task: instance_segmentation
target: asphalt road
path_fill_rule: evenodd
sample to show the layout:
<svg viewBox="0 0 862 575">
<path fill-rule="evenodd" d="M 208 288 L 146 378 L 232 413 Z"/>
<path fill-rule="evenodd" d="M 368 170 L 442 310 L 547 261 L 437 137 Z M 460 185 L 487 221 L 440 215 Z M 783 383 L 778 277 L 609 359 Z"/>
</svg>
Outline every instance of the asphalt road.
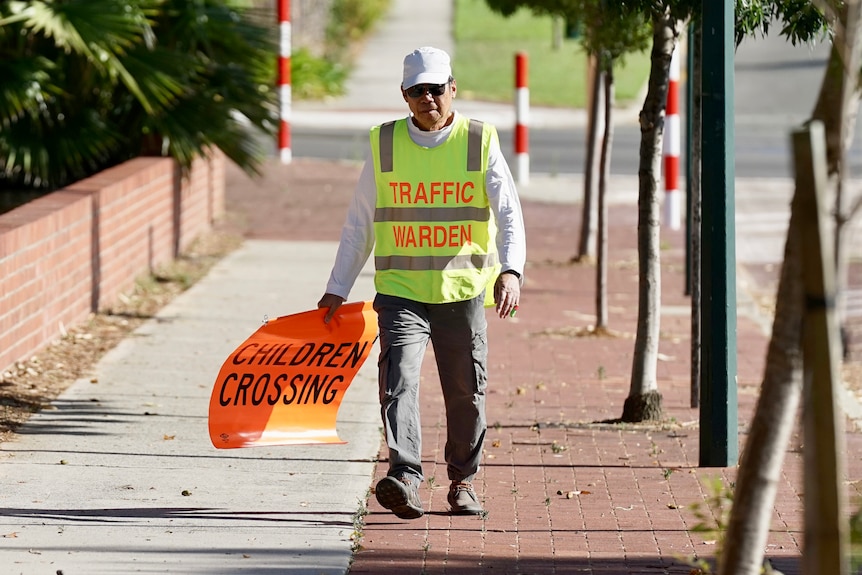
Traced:
<svg viewBox="0 0 862 575">
<path fill-rule="evenodd" d="M 827 46 L 794 46 L 777 34 L 777 30 L 770 37 L 745 40 L 735 54 L 734 98 L 734 148 L 736 176 L 744 178 L 762 177 L 773 178 L 792 177 L 789 140 L 792 129 L 808 119 L 816 101 L 828 53 Z M 585 127 L 566 125 L 560 128 L 530 128 L 530 152 L 531 172 L 550 174 L 583 173 Z M 292 130 L 292 149 L 294 157 L 307 157 L 362 161 L 368 128 L 357 127 L 321 128 L 298 127 Z M 637 175 L 640 130 L 636 122 L 630 113 L 615 126 L 611 173 Z M 862 130 L 857 123 L 855 142 L 849 156 L 851 173 L 862 173 Z M 498 125 L 501 145 L 511 165 L 515 165 L 512 126 Z M 682 84 L 680 97 L 684 101 L 685 89 Z"/>
</svg>

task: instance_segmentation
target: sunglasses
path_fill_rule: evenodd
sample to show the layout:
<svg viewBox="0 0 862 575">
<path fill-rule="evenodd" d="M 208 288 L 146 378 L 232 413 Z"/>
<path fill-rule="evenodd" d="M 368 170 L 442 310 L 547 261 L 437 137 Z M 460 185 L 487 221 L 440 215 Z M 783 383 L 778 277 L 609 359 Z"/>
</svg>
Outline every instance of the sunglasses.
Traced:
<svg viewBox="0 0 862 575">
<path fill-rule="evenodd" d="M 415 85 L 405 90 L 407 95 L 412 98 L 419 98 L 425 95 L 426 92 L 435 97 L 443 96 L 449 83 L 444 84 L 421 84 Z"/>
</svg>

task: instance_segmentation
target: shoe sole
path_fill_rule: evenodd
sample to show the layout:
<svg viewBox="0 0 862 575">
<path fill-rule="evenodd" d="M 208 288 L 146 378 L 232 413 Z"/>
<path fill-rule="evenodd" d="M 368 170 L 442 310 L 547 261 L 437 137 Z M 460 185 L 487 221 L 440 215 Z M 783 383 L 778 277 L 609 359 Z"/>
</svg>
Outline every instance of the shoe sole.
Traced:
<svg viewBox="0 0 862 575">
<path fill-rule="evenodd" d="M 453 515 L 460 515 L 464 516 L 469 515 L 482 515 L 485 511 L 482 509 L 471 509 L 467 508 L 463 509 L 458 509 L 452 508 L 450 512 L 452 516 Z"/>
<path fill-rule="evenodd" d="M 375 491 L 375 496 L 380 505 L 389 510 L 398 517 L 402 519 L 416 519 L 424 516 L 424 510 L 415 506 L 410 504 L 405 488 L 395 479 L 386 477 L 377 484 Z"/>
</svg>

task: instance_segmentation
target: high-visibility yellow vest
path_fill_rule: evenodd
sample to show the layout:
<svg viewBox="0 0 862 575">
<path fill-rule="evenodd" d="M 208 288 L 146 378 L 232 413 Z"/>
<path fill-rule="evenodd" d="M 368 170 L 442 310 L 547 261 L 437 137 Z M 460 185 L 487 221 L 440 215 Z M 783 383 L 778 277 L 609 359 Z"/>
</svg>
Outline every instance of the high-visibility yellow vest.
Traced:
<svg viewBox="0 0 862 575">
<path fill-rule="evenodd" d="M 498 136 L 492 126 L 459 116 L 445 142 L 435 148 L 425 148 L 414 143 L 408 134 L 407 119 L 402 119 L 372 128 L 370 135 L 376 177 L 377 195 L 374 223 L 375 237 L 375 286 L 378 293 L 402 297 L 426 303 L 447 303 L 471 299 L 486 292 L 486 305 L 493 302 L 492 283 L 500 268 L 495 241 L 496 223 L 485 188 L 489 143 Z"/>
</svg>

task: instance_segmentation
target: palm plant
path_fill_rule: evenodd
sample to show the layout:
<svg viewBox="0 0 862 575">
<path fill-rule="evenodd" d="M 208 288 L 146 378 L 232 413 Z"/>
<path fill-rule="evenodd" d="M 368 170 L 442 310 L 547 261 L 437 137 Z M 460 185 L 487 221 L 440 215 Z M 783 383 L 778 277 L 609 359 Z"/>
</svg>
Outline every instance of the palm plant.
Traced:
<svg viewBox="0 0 862 575">
<path fill-rule="evenodd" d="M 0 188 L 31 188 L 54 189 L 139 155 L 172 156 L 183 168 L 215 146 L 246 171 L 256 172 L 265 154 L 259 140 L 248 127 L 249 123 L 270 136 L 275 132 L 276 94 L 273 85 L 276 44 L 273 31 L 251 19 L 242 0 L 0 0 L 0 173 Z"/>
</svg>

